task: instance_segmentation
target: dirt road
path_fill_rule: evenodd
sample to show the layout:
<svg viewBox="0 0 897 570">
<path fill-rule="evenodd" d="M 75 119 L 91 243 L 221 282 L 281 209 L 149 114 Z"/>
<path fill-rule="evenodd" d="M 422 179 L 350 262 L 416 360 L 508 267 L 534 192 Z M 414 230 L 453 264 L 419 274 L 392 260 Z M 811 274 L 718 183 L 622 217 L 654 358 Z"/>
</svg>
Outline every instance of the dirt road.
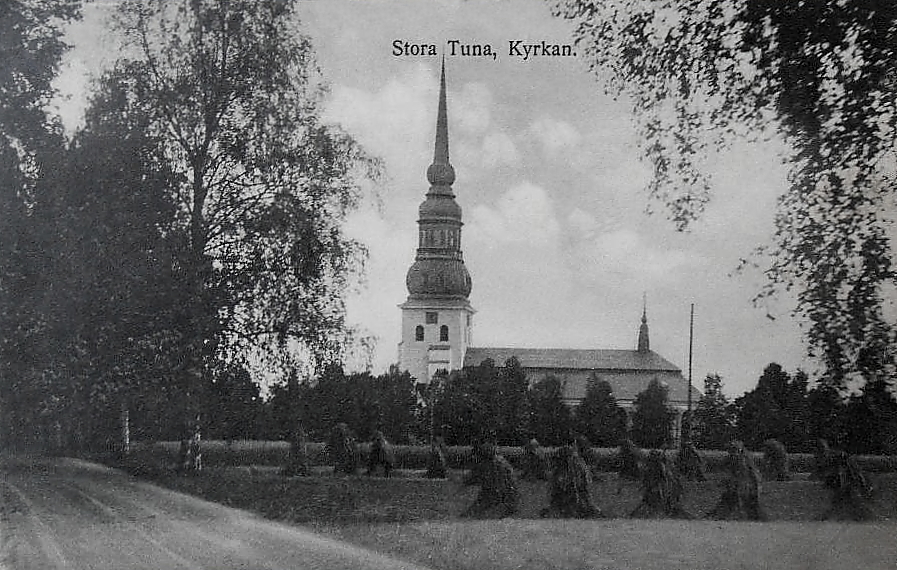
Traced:
<svg viewBox="0 0 897 570">
<path fill-rule="evenodd" d="M 244 569 L 412 569 L 421 567 L 314 534 L 305 530 L 271 522 L 241 511 L 210 503 L 151 485 L 98 465 L 70 459 L 7 459 L 0 459 L 0 570 L 105 569 L 161 570 L 172 569 L 209 570 Z"/>
</svg>

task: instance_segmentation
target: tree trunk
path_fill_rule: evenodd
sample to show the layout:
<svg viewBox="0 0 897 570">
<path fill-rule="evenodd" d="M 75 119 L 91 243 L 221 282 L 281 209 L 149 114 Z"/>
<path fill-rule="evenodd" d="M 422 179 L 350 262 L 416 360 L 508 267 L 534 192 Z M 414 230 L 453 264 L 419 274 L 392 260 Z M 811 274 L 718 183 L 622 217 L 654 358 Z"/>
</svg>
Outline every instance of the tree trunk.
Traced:
<svg viewBox="0 0 897 570">
<path fill-rule="evenodd" d="M 121 406 L 120 418 L 121 438 L 121 451 L 122 455 L 128 455 L 130 451 L 130 427 L 129 410 L 126 403 L 122 403 Z"/>
</svg>

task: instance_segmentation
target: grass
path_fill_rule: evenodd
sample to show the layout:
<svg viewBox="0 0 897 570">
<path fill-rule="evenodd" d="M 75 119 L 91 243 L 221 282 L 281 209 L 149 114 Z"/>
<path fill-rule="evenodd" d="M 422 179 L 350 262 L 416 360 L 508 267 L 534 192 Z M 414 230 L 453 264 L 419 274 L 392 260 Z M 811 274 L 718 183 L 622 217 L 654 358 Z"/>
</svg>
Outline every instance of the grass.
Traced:
<svg viewBox="0 0 897 570">
<path fill-rule="evenodd" d="M 823 570 L 848 568 L 893 569 L 897 554 L 897 544 L 893 539 L 895 526 L 887 524 L 855 524 L 790 522 L 752 523 L 700 521 L 639 520 L 550 521 L 517 519 L 500 521 L 430 522 L 396 525 L 370 525 L 339 528 L 333 535 L 349 542 L 438 569 L 453 570 L 506 570 L 519 569 L 550 570 L 635 568 L 646 570 L 672 570 L 681 568 L 694 570 L 789 569 Z"/>
<path fill-rule="evenodd" d="M 788 482 L 763 482 L 761 501 L 771 522 L 750 523 L 703 520 L 637 520 L 626 518 L 641 499 L 639 485 L 629 482 L 618 495 L 617 475 L 604 472 L 594 483 L 591 494 L 607 518 L 587 521 L 538 519 L 538 511 L 547 503 L 548 487 L 546 482 L 521 482 L 522 504 L 516 518 L 497 521 L 468 521 L 458 516 L 474 499 L 478 488 L 461 485 L 463 470 L 451 469 L 448 480 L 422 479 L 420 470 L 400 469 L 395 477 L 333 476 L 331 468 L 317 465 L 309 477 L 282 477 L 277 466 L 208 466 L 199 475 L 181 476 L 164 469 L 149 469 L 146 474 L 157 483 L 213 501 L 256 512 L 267 518 L 306 526 L 339 539 L 437 569 L 466 570 L 641 568 L 671 570 L 675 568 L 715 569 L 768 568 L 893 568 L 897 555 L 897 542 L 893 541 L 897 519 L 897 473 L 874 473 L 870 477 L 877 490 L 871 505 L 879 520 L 870 524 L 815 522 L 829 507 L 829 491 L 803 474 Z M 686 482 L 685 509 L 699 517 L 714 507 L 721 493 L 719 474 L 714 474 L 709 482 Z M 158 454 L 145 450 L 151 461 L 158 460 Z"/>
<path fill-rule="evenodd" d="M 363 523 L 394 523 L 454 520 L 474 499 L 478 488 L 461 485 L 463 472 L 453 469 L 448 480 L 427 480 L 417 471 L 400 470 L 394 478 L 355 476 L 333 476 L 329 468 L 316 467 L 311 477 L 282 477 L 276 468 L 252 467 L 206 468 L 200 475 L 184 476 L 166 472 L 154 474 L 151 478 L 163 485 L 217 502 L 254 511 L 272 519 L 312 525 L 341 526 Z M 801 477 L 787 482 L 768 481 L 761 485 L 761 503 L 770 521 L 815 521 L 828 509 L 830 493 L 820 482 Z M 606 474 L 592 486 L 592 496 L 607 518 L 625 518 L 641 501 L 641 491 L 637 483 L 626 483 L 618 494 L 618 480 L 615 474 Z M 695 517 L 701 517 L 715 506 L 721 494 L 720 475 L 706 482 L 689 482 L 685 483 L 684 508 Z M 872 474 L 871 479 L 877 490 L 871 507 L 881 520 L 897 520 L 897 474 Z M 539 511 L 547 504 L 548 483 L 521 481 L 521 503 L 517 518 L 538 518 Z"/>
</svg>

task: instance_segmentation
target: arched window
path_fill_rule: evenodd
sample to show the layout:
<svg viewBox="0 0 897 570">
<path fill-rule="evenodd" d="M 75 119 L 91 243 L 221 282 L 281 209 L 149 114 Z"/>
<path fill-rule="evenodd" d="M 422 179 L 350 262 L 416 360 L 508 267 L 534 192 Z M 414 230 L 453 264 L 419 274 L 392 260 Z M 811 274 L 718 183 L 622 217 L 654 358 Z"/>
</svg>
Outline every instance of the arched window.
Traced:
<svg viewBox="0 0 897 570">
<path fill-rule="evenodd" d="M 449 330 L 447 325 L 442 325 L 440 328 L 440 341 L 443 342 L 447 342 L 449 339 Z"/>
<path fill-rule="evenodd" d="M 418 341 L 423 341 L 424 339 L 424 327 L 421 325 L 417 325 L 415 331 L 415 340 Z"/>
</svg>

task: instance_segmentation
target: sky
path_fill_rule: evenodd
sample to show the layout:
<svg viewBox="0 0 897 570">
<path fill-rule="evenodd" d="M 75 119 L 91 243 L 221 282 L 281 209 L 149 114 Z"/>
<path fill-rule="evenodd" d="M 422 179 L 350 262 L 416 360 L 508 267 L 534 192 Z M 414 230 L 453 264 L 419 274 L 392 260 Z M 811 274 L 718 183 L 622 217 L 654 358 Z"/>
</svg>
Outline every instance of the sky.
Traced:
<svg viewBox="0 0 897 570">
<path fill-rule="evenodd" d="M 311 36 L 323 75 L 330 85 L 323 118 L 352 134 L 371 154 L 382 157 L 388 177 L 350 218 L 347 231 L 366 245 L 370 254 L 363 288 L 349 295 L 348 321 L 377 340 L 372 366 L 378 373 L 397 360 L 401 315 L 397 306 L 406 299 L 405 276 L 417 246 L 417 209 L 428 188 L 425 172 L 432 158 L 441 56 L 392 54 L 394 41 L 433 45 L 446 52 L 448 40 L 491 46 L 497 57 L 446 56 L 450 154 L 457 176 L 453 189 L 463 212 L 462 250 L 474 285 L 469 299 L 475 310 L 473 346 L 580 348 L 635 348 L 643 301 L 646 297 L 652 349 L 687 372 L 690 305 L 694 304 L 693 379 L 699 389 L 707 373 L 720 373 L 729 396 L 752 389 L 766 364 L 777 361 L 788 370 L 817 368 L 806 355 L 799 322 L 792 317 L 793 299 L 779 298 L 756 308 L 751 301 L 764 282 L 760 272 L 734 273 L 740 260 L 771 240 L 776 199 L 786 188 L 786 171 L 781 162 L 782 144 L 774 140 L 756 144 L 736 144 L 729 150 L 707 158 L 705 166 L 713 175 L 713 200 L 689 232 L 677 232 L 660 204 L 650 202 L 646 192 L 651 170 L 642 162 L 629 105 L 605 95 L 603 85 L 578 57 L 524 59 L 509 54 L 509 41 L 572 43 L 570 23 L 552 17 L 547 3 L 541 0 L 309 0 L 299 5 L 305 32 Z M 96 32 L 105 1 L 89 6 L 85 20 L 73 26 L 68 36 L 75 48 L 66 56 L 57 105 L 69 125 L 76 124 L 89 78 L 116 55 L 115 42 Z"/>
</svg>

